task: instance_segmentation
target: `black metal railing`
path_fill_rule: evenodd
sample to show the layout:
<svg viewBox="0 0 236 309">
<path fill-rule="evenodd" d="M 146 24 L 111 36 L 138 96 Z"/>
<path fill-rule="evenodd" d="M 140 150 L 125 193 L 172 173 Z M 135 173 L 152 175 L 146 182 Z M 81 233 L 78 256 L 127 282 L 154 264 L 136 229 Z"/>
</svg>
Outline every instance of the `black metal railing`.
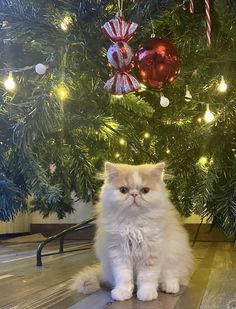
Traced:
<svg viewBox="0 0 236 309">
<path fill-rule="evenodd" d="M 76 247 L 76 249 L 66 250 L 65 252 L 64 247 L 65 234 L 66 235 L 72 232 L 76 232 L 84 229 L 93 227 L 95 225 L 90 223 L 94 221 L 95 221 L 95 217 L 93 217 L 69 228 L 59 233 L 48 238 L 41 243 L 39 245 L 37 249 L 36 256 L 36 265 L 38 266 L 42 266 L 42 257 L 52 255 L 70 252 L 84 250 L 91 248 L 92 242 L 89 242 L 81 244 Z M 45 246 L 46 245 L 57 239 L 61 240 L 60 241 L 59 244 L 59 248 L 58 252 L 53 252 L 42 254 L 42 251 Z"/>
</svg>

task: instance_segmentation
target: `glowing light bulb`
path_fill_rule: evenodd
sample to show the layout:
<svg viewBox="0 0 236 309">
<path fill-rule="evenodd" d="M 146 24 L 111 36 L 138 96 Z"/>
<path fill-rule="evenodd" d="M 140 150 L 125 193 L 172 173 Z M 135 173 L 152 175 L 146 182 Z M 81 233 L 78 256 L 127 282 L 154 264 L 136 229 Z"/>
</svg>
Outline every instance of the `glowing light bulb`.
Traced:
<svg viewBox="0 0 236 309">
<path fill-rule="evenodd" d="M 206 113 L 205 111 L 204 118 L 205 122 L 209 123 L 213 121 L 214 119 L 214 114 L 210 111 L 209 106 L 209 104 L 207 104 Z"/>
<path fill-rule="evenodd" d="M 119 158 L 120 156 L 119 152 L 118 154 L 117 152 L 115 155 L 115 158 Z"/>
<path fill-rule="evenodd" d="M 65 16 L 63 20 L 60 25 L 60 26 L 63 31 L 67 31 L 69 27 L 69 25 L 71 22 L 71 18 L 69 16 Z"/>
<path fill-rule="evenodd" d="M 218 89 L 219 92 L 226 92 L 228 86 L 227 85 L 225 81 L 223 76 L 221 76 L 221 80 L 219 85 L 217 89 Z"/>
<path fill-rule="evenodd" d="M 115 97 L 117 99 L 122 99 L 123 97 L 122 93 L 121 95 L 113 95 L 113 97 Z"/>
<path fill-rule="evenodd" d="M 160 105 L 163 107 L 167 107 L 168 106 L 170 102 L 169 99 L 162 94 L 161 93 L 160 101 Z"/>
<path fill-rule="evenodd" d="M 167 148 L 166 153 L 169 154 L 170 154 L 170 150 L 171 149 Z"/>
<path fill-rule="evenodd" d="M 191 101 L 192 97 L 192 96 L 189 90 L 188 85 L 186 85 L 185 102 L 186 101 L 187 102 Z"/>
<path fill-rule="evenodd" d="M 206 156 L 203 156 L 199 158 L 198 163 L 203 166 L 204 165 L 206 164 L 208 160 Z"/>
<path fill-rule="evenodd" d="M 200 117 L 197 119 L 198 123 L 201 123 L 202 122 L 202 118 Z"/>
<path fill-rule="evenodd" d="M 121 138 L 119 141 L 120 145 L 125 145 L 126 142 L 125 139 Z"/>
<path fill-rule="evenodd" d="M 141 91 L 145 91 L 147 88 L 147 86 L 141 83 L 140 84 L 140 89 Z"/>
<path fill-rule="evenodd" d="M 68 29 L 68 25 L 66 23 L 62 21 L 60 25 L 60 26 L 63 31 L 67 31 Z"/>
<path fill-rule="evenodd" d="M 16 84 L 13 78 L 12 72 L 10 72 L 8 78 L 4 81 L 4 85 L 5 89 L 9 91 L 13 91 L 16 87 Z"/>
<path fill-rule="evenodd" d="M 150 138 L 150 133 L 149 132 L 145 132 L 144 135 L 145 140 L 146 139 Z"/>
<path fill-rule="evenodd" d="M 63 85 L 61 85 L 57 88 L 56 93 L 57 91 L 57 96 L 62 100 L 66 100 L 64 99 L 68 98 L 69 94 L 68 89 Z"/>
</svg>

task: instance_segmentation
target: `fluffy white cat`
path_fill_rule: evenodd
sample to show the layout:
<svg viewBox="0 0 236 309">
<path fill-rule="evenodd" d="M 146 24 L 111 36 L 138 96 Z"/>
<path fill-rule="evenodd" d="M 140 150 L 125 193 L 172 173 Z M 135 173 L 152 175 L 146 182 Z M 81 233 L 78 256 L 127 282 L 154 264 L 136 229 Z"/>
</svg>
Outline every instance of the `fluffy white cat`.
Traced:
<svg viewBox="0 0 236 309">
<path fill-rule="evenodd" d="M 168 192 L 163 181 L 164 163 L 133 166 L 121 164 L 115 164 L 107 162 L 105 166 L 106 179 L 102 189 L 98 209 L 97 230 L 95 240 L 96 255 L 101 264 L 86 268 L 74 278 L 72 288 L 84 294 L 92 293 L 99 289 L 101 282 L 108 283 L 112 286 L 111 296 L 115 300 L 123 301 L 132 297 L 134 288 L 136 285 L 138 300 L 149 301 L 158 298 L 158 288 L 168 293 L 178 293 L 181 284 L 186 285 L 193 260 L 186 232 L 180 223 L 176 212 L 168 197 Z"/>
</svg>

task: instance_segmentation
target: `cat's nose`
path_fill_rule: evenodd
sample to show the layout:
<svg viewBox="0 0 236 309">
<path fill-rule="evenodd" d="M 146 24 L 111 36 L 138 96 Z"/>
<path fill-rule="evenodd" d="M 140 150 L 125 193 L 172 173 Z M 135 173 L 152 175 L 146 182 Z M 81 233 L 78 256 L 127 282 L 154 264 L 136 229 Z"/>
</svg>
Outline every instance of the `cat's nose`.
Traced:
<svg viewBox="0 0 236 309">
<path fill-rule="evenodd" d="M 137 197 L 138 193 L 131 193 L 131 196 L 135 197 L 133 198 Z"/>
</svg>

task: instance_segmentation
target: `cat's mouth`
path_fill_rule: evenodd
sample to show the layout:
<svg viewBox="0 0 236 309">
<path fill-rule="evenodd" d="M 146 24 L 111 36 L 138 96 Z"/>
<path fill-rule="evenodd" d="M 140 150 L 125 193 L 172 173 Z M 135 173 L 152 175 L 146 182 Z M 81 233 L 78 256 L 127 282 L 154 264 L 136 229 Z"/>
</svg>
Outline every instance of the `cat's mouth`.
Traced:
<svg viewBox="0 0 236 309">
<path fill-rule="evenodd" d="M 139 207 L 139 205 L 136 200 L 132 200 L 134 201 L 130 204 L 130 207 L 134 206 L 135 207 Z"/>
</svg>

